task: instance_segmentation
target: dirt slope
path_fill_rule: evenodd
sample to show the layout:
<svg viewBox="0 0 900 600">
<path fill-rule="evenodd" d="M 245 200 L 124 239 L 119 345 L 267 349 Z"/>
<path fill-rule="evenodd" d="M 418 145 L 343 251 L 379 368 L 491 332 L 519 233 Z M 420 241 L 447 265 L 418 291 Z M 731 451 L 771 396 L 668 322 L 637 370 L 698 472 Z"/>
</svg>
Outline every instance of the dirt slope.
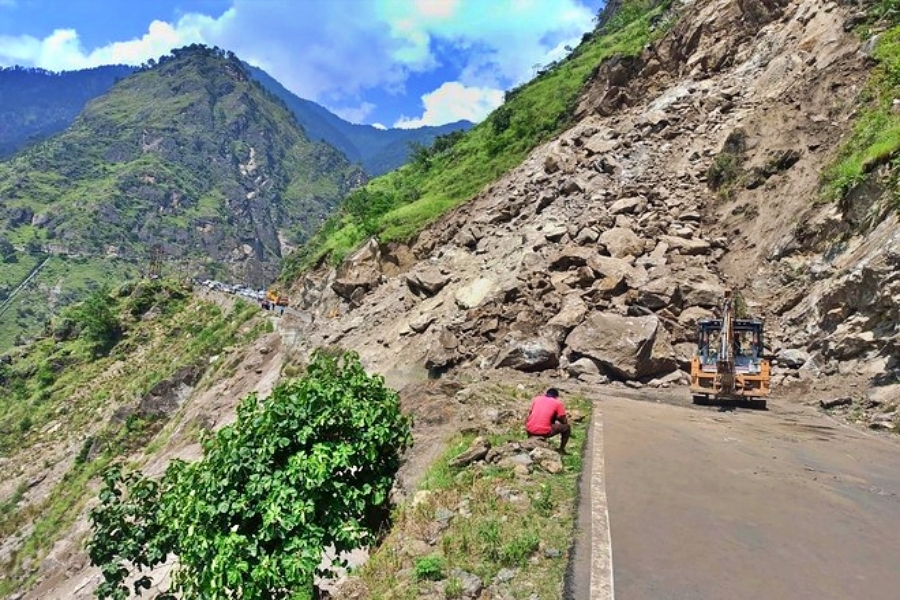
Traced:
<svg viewBox="0 0 900 600">
<path fill-rule="evenodd" d="M 421 234 L 410 246 L 368 244 L 336 271 L 324 270 L 309 275 L 296 285 L 309 321 L 298 326 L 303 350 L 327 343 L 357 349 L 370 366 L 401 382 L 462 368 L 489 369 L 504 365 L 524 371 L 561 374 L 599 382 L 604 378 L 658 385 L 677 380 L 676 367 L 684 368 L 692 350 L 693 323 L 716 307 L 725 286 L 740 290 L 754 313 L 767 319 L 777 383 L 785 385 L 835 374 L 864 386 L 889 380 L 896 371 L 898 290 L 896 216 L 880 213 L 877 193 L 862 198 L 854 209 L 820 201 L 819 176 L 849 130 L 870 63 L 857 36 L 844 30 L 849 13 L 837 2 L 712 0 L 681 5 L 679 24 L 636 59 L 613 61 L 599 68 L 578 109 L 581 121 L 554 141 L 535 150 L 521 166 Z M 715 192 L 709 179 L 731 153 L 734 172 Z M 852 210 L 870 214 L 880 226 L 863 230 Z M 616 342 L 624 334 L 639 346 L 653 349 L 641 355 Z"/>
</svg>

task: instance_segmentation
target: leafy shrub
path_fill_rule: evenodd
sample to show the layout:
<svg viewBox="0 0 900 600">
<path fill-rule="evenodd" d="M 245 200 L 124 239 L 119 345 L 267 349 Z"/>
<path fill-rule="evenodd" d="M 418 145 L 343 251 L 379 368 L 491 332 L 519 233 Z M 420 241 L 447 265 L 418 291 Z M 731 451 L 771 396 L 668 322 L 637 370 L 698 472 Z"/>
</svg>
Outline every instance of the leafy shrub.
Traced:
<svg viewBox="0 0 900 600">
<path fill-rule="evenodd" d="M 197 463 L 173 462 L 159 481 L 113 468 L 106 473 L 99 506 L 90 512 L 93 534 L 88 544 L 91 563 L 100 567 L 105 580 L 97 589 L 98 598 L 127 598 L 128 565 L 139 570 L 161 564 L 171 555 L 178 555 L 178 566 L 172 577 L 172 591 L 185 599 L 221 600 L 237 597 L 246 599 L 311 598 L 313 577 L 325 546 L 332 546 L 337 554 L 371 543 L 387 517 L 388 495 L 403 451 L 410 442 L 409 419 L 400 413 L 398 394 L 385 387 L 381 377 L 367 375 L 353 352 L 333 358 L 317 352 L 304 377 L 279 384 L 263 403 L 253 394 L 241 401 L 236 422 L 204 440 L 204 458 Z M 135 582 L 135 592 L 152 584 L 146 575 Z"/>
<path fill-rule="evenodd" d="M 417 580 L 421 581 L 425 580 L 432 581 L 437 581 L 444 578 L 444 562 L 441 556 L 437 555 L 430 555 L 425 557 L 416 558 L 414 562 L 414 575 Z"/>
<path fill-rule="evenodd" d="M 714 190 L 719 190 L 735 182 L 741 173 L 740 163 L 740 159 L 737 155 L 726 152 L 722 152 L 716 156 L 713 162 L 707 170 L 707 182 L 709 187 Z"/>
<path fill-rule="evenodd" d="M 80 329 L 79 337 L 86 342 L 90 351 L 97 355 L 105 355 L 117 343 L 121 336 L 122 330 L 118 320 L 112 309 L 113 303 L 106 288 L 102 288 L 91 294 L 85 301 L 71 309 L 67 316 L 73 320 Z"/>
</svg>

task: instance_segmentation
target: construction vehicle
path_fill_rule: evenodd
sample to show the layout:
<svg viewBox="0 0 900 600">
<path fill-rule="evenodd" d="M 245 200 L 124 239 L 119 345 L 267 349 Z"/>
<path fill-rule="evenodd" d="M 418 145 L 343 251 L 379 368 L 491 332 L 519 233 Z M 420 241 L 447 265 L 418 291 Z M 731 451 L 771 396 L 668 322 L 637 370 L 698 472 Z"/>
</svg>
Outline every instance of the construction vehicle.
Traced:
<svg viewBox="0 0 900 600">
<path fill-rule="evenodd" d="M 267 310 L 275 310 L 276 307 L 281 307 L 281 312 L 284 312 L 284 307 L 288 306 L 288 297 L 280 290 L 276 288 L 270 288 L 266 290 L 266 297 L 261 300 L 260 303 L 263 308 Z"/>
<path fill-rule="evenodd" d="M 721 318 L 699 320 L 697 328 L 698 338 L 697 352 L 691 363 L 691 391 L 694 404 L 706 404 L 711 400 L 744 403 L 753 408 L 765 409 L 767 397 L 770 391 L 770 363 L 763 355 L 763 322 L 759 319 L 736 317 L 733 297 L 730 290 L 725 290 Z"/>
<path fill-rule="evenodd" d="M 286 307 L 289 303 L 288 296 L 279 290 L 275 288 L 271 288 L 266 291 L 266 300 L 273 306 L 277 306 Z"/>
</svg>

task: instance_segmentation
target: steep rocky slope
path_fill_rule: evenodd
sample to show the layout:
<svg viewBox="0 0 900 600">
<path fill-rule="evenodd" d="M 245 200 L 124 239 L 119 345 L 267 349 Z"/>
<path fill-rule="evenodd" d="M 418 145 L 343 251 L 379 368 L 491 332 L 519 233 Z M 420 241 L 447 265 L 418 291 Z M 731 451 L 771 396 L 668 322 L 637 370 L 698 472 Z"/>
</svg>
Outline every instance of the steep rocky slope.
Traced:
<svg viewBox="0 0 900 600">
<path fill-rule="evenodd" d="M 752 312 L 767 319 L 769 351 L 776 356 L 776 393 L 785 393 L 791 383 L 836 374 L 861 386 L 889 381 L 897 374 L 897 219 L 871 194 L 860 211 L 877 210 L 876 228 L 862 229 L 854 223 L 853 206 L 820 202 L 819 176 L 849 129 L 870 64 L 857 36 L 849 32 L 847 8 L 836 3 L 714 0 L 683 5 L 679 24 L 635 59 L 611 61 L 599 68 L 578 108 L 580 123 L 534 153 L 518 168 L 405 246 L 370 243 L 336 270 L 322 269 L 305 277 L 296 288 L 312 321 L 300 326 L 306 345 L 336 344 L 357 349 L 375 370 L 395 374 L 399 381 L 465 368 L 509 367 L 600 382 L 617 379 L 633 386 L 678 383 L 692 351 L 693 327 L 698 318 L 711 315 L 727 286 L 741 291 Z M 740 184 L 713 190 L 723 152 L 739 156 Z"/>
</svg>

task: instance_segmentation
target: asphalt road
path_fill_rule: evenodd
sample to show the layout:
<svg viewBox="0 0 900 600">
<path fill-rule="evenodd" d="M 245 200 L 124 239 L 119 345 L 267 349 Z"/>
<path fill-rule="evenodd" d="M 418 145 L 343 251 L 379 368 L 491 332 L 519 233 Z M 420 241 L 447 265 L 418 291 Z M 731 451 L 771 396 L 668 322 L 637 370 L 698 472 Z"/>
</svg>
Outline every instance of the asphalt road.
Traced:
<svg viewBox="0 0 900 600">
<path fill-rule="evenodd" d="M 635 600 L 788 599 L 850 599 L 895 600 L 900 598 L 900 441 L 845 427 L 812 409 L 770 402 L 770 412 L 740 410 L 729 412 L 609 397 L 599 399 L 595 416 L 602 419 L 592 442 L 591 454 L 594 488 L 583 487 L 582 520 L 570 598 Z M 585 571 L 593 571 L 593 589 L 585 578 Z M 608 529 L 604 529 L 608 504 Z"/>
</svg>

